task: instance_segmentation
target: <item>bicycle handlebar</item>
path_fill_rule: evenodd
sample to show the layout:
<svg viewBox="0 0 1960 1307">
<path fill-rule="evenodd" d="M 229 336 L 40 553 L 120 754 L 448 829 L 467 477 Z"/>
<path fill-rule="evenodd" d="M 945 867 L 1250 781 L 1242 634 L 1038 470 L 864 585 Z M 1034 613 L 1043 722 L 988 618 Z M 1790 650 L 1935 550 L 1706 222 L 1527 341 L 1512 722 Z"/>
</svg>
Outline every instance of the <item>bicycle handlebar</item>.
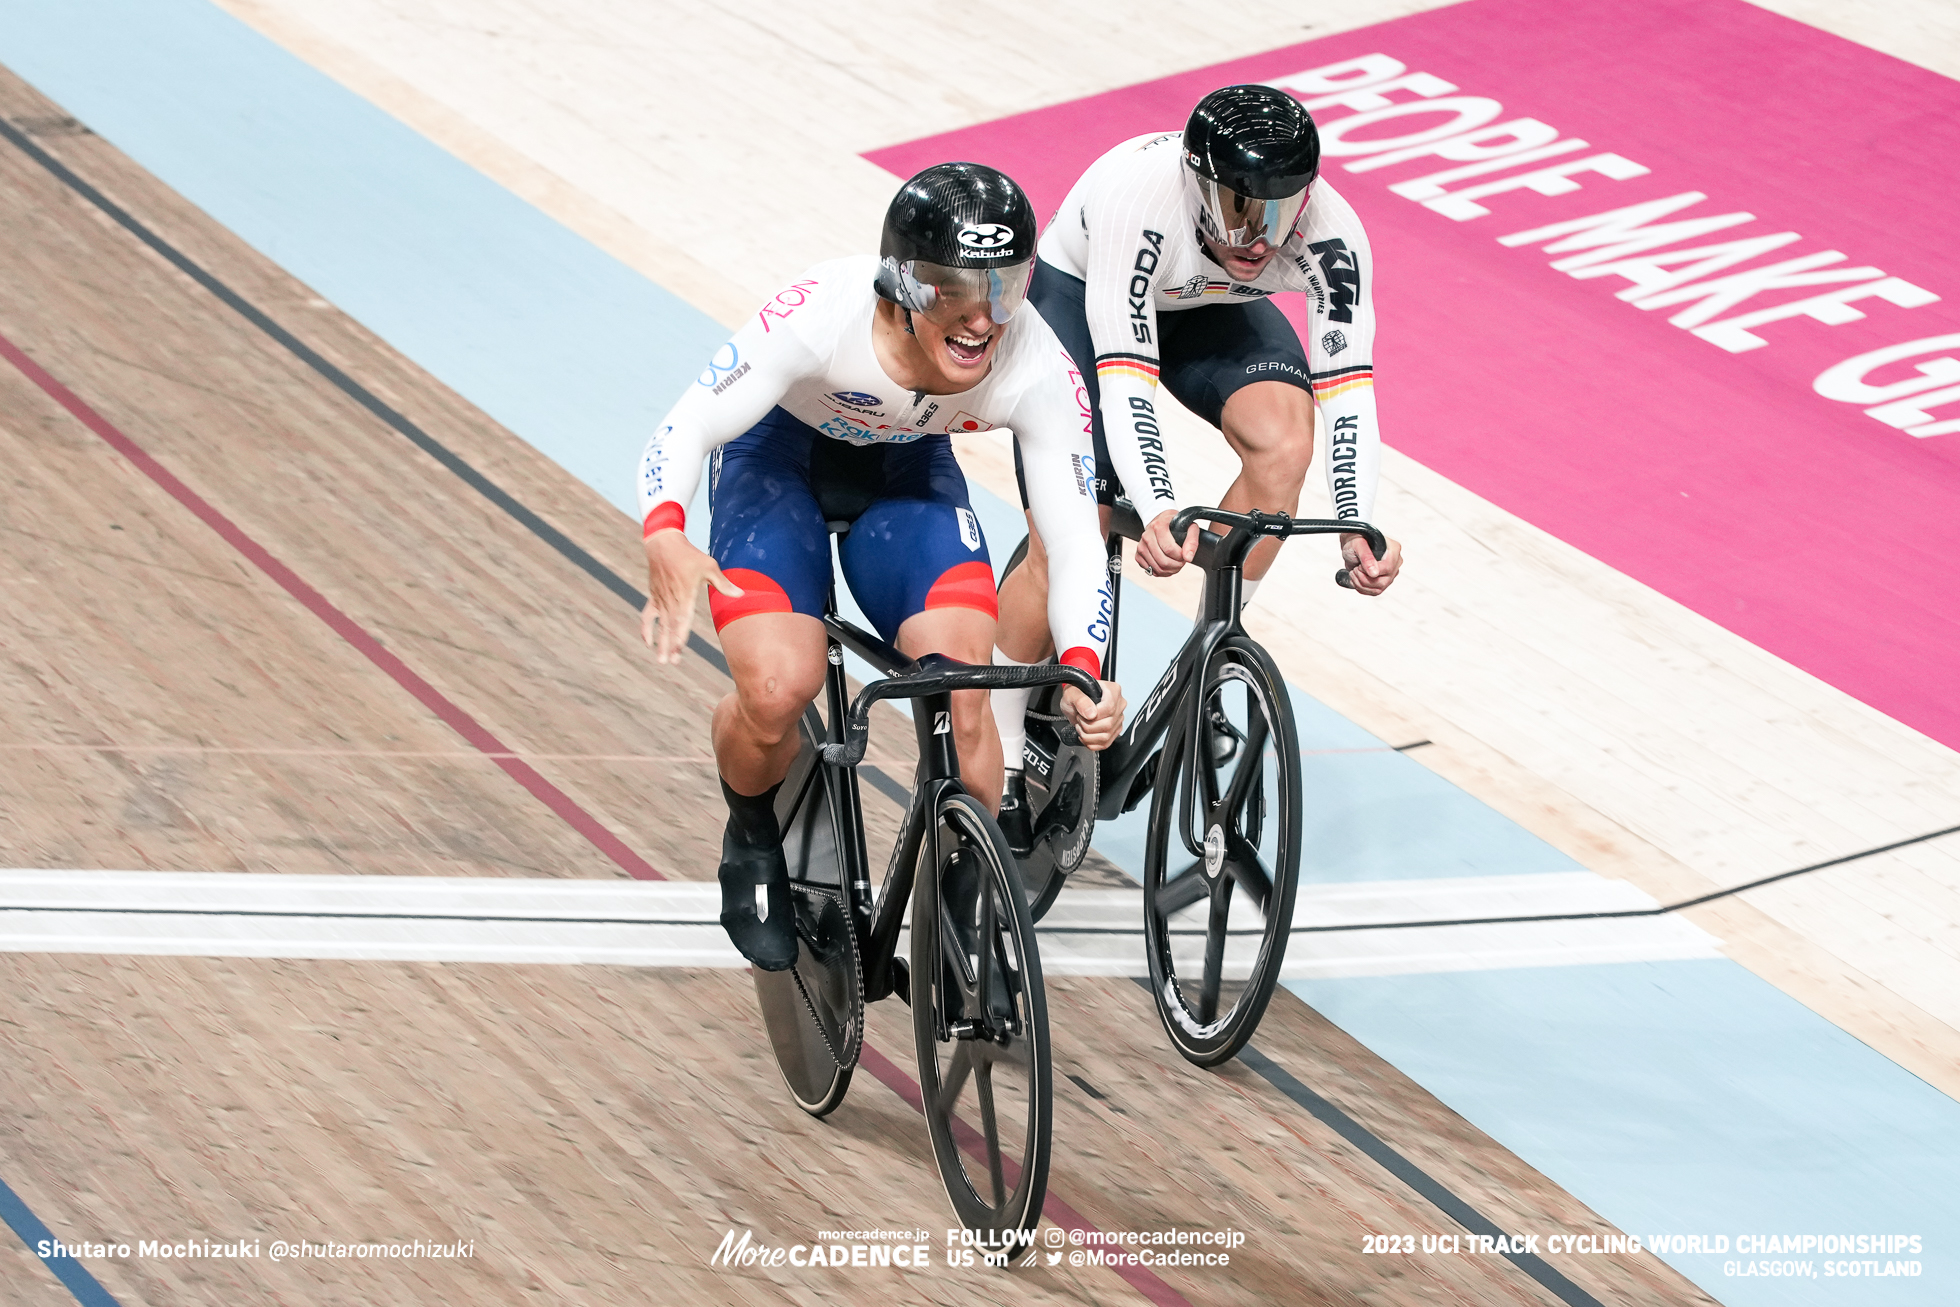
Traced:
<svg viewBox="0 0 1960 1307">
<path fill-rule="evenodd" d="M 1267 513 L 1259 511 L 1243 514 L 1206 506 L 1193 506 L 1181 511 L 1172 519 L 1171 532 L 1181 541 L 1192 524 L 1200 519 L 1235 527 L 1242 527 L 1256 535 L 1283 537 L 1318 534 L 1360 534 L 1367 538 L 1378 557 L 1386 551 L 1386 539 L 1378 529 L 1367 523 L 1354 520 L 1301 519 L 1284 512 Z"/>
<path fill-rule="evenodd" d="M 1256 510 L 1248 514 L 1194 505 L 1179 512 L 1170 523 L 1173 537 L 1181 543 L 1192 524 L 1201 519 L 1224 525 L 1245 529 L 1254 535 L 1281 537 L 1317 534 L 1359 534 L 1365 537 L 1375 558 L 1379 560 L 1386 555 L 1387 543 L 1384 534 L 1370 524 L 1353 520 L 1297 519 L 1284 512 L 1266 513 Z M 1336 583 L 1352 590 L 1348 569 L 1342 568 L 1335 575 Z"/>
<path fill-rule="evenodd" d="M 929 655 L 915 664 L 921 671 L 889 677 L 867 685 L 855 699 L 847 714 L 844 743 L 825 744 L 822 749 L 822 762 L 835 766 L 856 766 L 862 761 L 868 745 L 870 707 L 877 701 L 892 698 L 914 698 L 961 689 L 1009 689 L 1061 683 L 1072 685 L 1097 703 L 1103 695 L 1098 681 L 1087 672 L 1071 665 L 1044 665 L 1017 667 L 961 664 L 939 655 Z"/>
</svg>

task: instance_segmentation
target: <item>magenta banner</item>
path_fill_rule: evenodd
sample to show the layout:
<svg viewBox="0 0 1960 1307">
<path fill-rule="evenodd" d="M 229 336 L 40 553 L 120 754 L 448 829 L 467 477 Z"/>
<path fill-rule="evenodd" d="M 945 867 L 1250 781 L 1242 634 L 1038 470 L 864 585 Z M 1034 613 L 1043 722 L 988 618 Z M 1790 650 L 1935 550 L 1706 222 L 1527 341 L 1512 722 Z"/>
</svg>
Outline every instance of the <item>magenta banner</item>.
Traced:
<svg viewBox="0 0 1960 1307">
<path fill-rule="evenodd" d="M 1100 152 L 1136 133 L 1178 128 L 1201 94 L 1232 81 L 1272 81 L 1301 98 L 1323 129 L 1324 175 L 1367 222 L 1376 261 L 1378 393 L 1386 442 L 1499 505 L 1914 728 L 1960 748 L 1960 128 L 1960 84 L 1736 0 L 1627 4 L 1541 0 L 1477 0 L 868 154 L 899 176 L 954 157 L 993 163 L 1021 180 L 1045 214 Z"/>
</svg>

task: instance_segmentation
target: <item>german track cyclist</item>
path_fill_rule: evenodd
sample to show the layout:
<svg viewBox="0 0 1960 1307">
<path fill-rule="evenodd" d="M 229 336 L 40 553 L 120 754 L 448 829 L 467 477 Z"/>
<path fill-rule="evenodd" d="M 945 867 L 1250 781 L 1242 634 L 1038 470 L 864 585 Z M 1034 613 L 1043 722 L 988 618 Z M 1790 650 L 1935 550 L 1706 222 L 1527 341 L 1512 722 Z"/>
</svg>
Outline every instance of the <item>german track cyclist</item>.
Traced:
<svg viewBox="0 0 1960 1307">
<path fill-rule="evenodd" d="M 1320 142 L 1311 118 L 1293 97 L 1271 86 L 1241 85 L 1216 90 L 1199 101 L 1184 131 L 1135 137 L 1104 154 L 1079 179 L 1041 239 L 1031 301 L 1080 363 L 1093 408 L 1098 500 L 1105 508 L 1126 493 L 1147 525 L 1136 554 L 1144 571 L 1172 575 L 1196 554 L 1196 528 L 1177 541 L 1169 525 L 1182 506 L 1164 452 L 1157 383 L 1222 432 L 1242 466 L 1219 508 L 1295 512 L 1312 453 L 1315 406 L 1331 435 L 1326 466 L 1335 516 L 1371 522 L 1379 465 L 1379 438 L 1373 389 L 1372 255 L 1353 208 L 1317 175 Z M 1045 533 L 1031 511 L 1028 558 L 1000 587 L 1000 663 L 1036 662 L 1053 652 L 1041 612 L 1052 569 Z M 992 705 L 1009 765 L 1000 825 L 1018 851 L 1031 842 L 1025 792 L 1018 767 L 1028 690 L 996 692 Z M 1386 591 L 1401 567 L 1398 543 L 1375 559 L 1364 536 L 1340 537 L 1354 589 L 1371 596 Z M 1268 296 L 1303 291 L 1314 324 L 1307 347 Z M 1248 601 L 1275 558 L 1280 540 L 1263 541 L 1246 563 L 1243 596 Z"/>
<path fill-rule="evenodd" d="M 947 433 L 1008 427 L 1017 437 L 1029 516 L 1048 544 L 1050 584 L 1044 627 L 1061 636 L 1062 660 L 1098 675 L 1107 645 L 1098 612 L 1109 599 L 1095 503 L 1085 470 L 1091 455 L 1069 355 L 1037 313 L 1022 308 L 1035 262 L 1037 228 L 1025 194 L 998 170 L 965 163 L 934 166 L 908 181 L 887 210 L 879 259 L 863 256 L 817 264 L 776 295 L 720 350 L 654 433 L 639 462 L 638 491 L 651 590 L 641 633 L 663 663 L 679 662 L 702 583 L 735 685 L 713 714 L 713 746 L 729 811 L 720 870 L 723 927 L 754 966 L 777 971 L 794 965 L 798 949 L 773 800 L 798 748 L 796 722 L 823 685 L 827 647 L 821 616 L 832 578 L 827 516 L 854 520 L 838 551 L 849 588 L 881 636 L 912 657 L 938 652 L 971 664 L 991 661 L 997 612 L 991 560 Z M 991 807 L 1002 788 L 1000 743 L 982 691 L 955 694 L 951 726 L 967 787 Z M 1090 748 L 1104 748 L 1121 730 L 1123 699 L 1109 684 L 1098 704 L 1070 688 L 1063 709 Z M 705 555 L 684 536 L 685 511 L 710 451 L 710 550 Z"/>
</svg>

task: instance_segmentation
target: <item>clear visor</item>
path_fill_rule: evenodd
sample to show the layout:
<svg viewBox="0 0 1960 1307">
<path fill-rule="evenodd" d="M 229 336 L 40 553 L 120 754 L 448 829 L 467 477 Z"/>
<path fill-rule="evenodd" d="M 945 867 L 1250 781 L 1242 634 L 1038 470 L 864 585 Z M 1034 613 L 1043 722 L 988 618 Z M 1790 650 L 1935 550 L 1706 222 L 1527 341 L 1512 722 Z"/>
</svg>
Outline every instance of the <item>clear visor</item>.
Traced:
<svg viewBox="0 0 1960 1307">
<path fill-rule="evenodd" d="M 1308 198 L 1308 188 L 1295 195 L 1275 200 L 1265 200 L 1244 196 L 1220 183 L 1196 177 L 1202 201 L 1202 217 L 1207 233 L 1228 248 L 1248 248 L 1262 238 L 1277 249 L 1290 237 Z"/>
<path fill-rule="evenodd" d="M 956 268 L 915 260 L 898 265 L 905 307 L 942 326 L 969 320 L 984 307 L 995 324 L 1006 324 L 1024 302 L 1034 266 L 1033 259 L 1018 264 L 988 268 Z"/>
</svg>

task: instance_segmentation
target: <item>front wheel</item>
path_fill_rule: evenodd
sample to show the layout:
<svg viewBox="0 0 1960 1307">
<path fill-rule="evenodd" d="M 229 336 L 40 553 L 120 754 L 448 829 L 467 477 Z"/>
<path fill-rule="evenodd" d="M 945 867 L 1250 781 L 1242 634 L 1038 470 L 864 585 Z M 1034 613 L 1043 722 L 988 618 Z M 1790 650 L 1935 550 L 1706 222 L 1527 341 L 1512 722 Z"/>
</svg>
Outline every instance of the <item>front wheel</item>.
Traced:
<svg viewBox="0 0 1960 1307">
<path fill-rule="evenodd" d="M 1012 855 L 992 818 L 971 795 L 954 790 L 939 798 L 932 837 L 923 843 L 912 905 L 911 950 L 912 1008 L 924 1113 L 944 1187 L 963 1226 L 986 1236 L 983 1246 L 1008 1252 L 1028 1246 L 1041 1215 L 1050 1160 L 1052 1119 L 1051 1061 L 1043 987 L 1035 934 Z"/>
<path fill-rule="evenodd" d="M 1218 1065 L 1236 1055 L 1255 1031 L 1280 976 L 1293 916 L 1300 860 L 1302 798 L 1297 735 L 1285 685 L 1263 647 L 1239 635 L 1218 645 L 1194 682 L 1198 710 L 1180 709 L 1165 742 L 1150 813 L 1143 880 L 1146 953 L 1154 999 L 1171 1042 L 1186 1059 L 1200 1066 Z"/>
</svg>

